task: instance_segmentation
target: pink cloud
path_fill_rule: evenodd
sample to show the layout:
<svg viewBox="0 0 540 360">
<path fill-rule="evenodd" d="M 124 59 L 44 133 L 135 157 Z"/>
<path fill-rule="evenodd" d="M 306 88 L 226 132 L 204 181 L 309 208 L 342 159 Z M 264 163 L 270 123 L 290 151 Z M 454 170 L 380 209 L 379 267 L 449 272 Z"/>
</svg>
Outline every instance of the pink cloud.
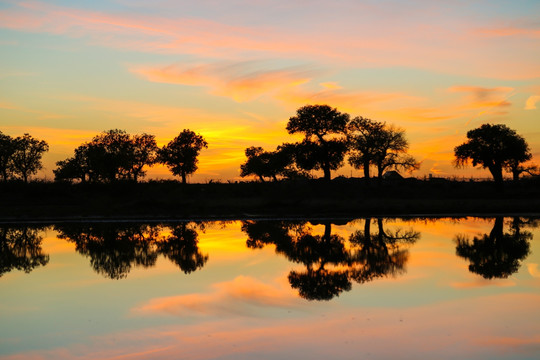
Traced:
<svg viewBox="0 0 540 360">
<path fill-rule="evenodd" d="M 513 43 L 486 41 L 478 45 L 480 40 L 494 31 L 477 32 L 477 25 L 472 23 L 434 23 L 425 20 L 433 15 L 434 8 L 422 9 L 420 19 L 397 16 L 374 6 L 367 8 L 371 12 L 381 12 L 388 20 L 380 24 L 359 21 L 346 15 L 358 9 L 340 8 L 345 16 L 326 19 L 319 14 L 312 13 L 304 20 L 308 29 L 300 30 L 293 24 L 265 25 L 233 25 L 208 19 L 150 15 L 137 15 L 125 13 L 109 13 L 64 7 L 35 1 L 31 2 L 20 2 L 0 11 L 0 27 L 27 32 L 43 32 L 87 39 L 92 44 L 136 51 L 188 54 L 229 59 L 259 58 L 263 57 L 296 59 L 300 58 L 350 66 L 365 67 L 404 66 L 453 73 L 500 78 L 532 78 L 540 76 L 540 72 L 534 54 L 538 45 L 518 39 Z M 512 34 L 519 33 L 532 34 L 537 37 L 538 30 L 514 30 L 501 32 Z"/>
<path fill-rule="evenodd" d="M 267 284 L 250 277 L 240 276 L 229 282 L 220 283 L 213 285 L 213 291 L 209 293 L 184 295 L 153 299 L 132 311 L 136 314 L 165 314 L 177 316 L 208 315 L 228 315 L 232 314 L 249 315 L 257 308 L 264 307 L 281 307 L 288 308 L 300 306 L 302 302 L 288 284 Z"/>
</svg>

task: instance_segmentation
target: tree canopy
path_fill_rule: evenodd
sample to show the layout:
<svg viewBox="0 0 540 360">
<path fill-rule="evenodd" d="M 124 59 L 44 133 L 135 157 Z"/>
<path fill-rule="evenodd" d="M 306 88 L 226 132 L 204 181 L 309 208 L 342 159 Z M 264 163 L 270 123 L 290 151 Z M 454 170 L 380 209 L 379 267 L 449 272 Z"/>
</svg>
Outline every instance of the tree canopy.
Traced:
<svg viewBox="0 0 540 360">
<path fill-rule="evenodd" d="M 467 141 L 460 145 L 454 148 L 455 158 L 455 163 L 457 167 L 464 166 L 471 160 L 473 166 L 479 165 L 489 170 L 497 184 L 502 184 L 503 180 L 503 170 L 506 169 L 512 171 L 515 178 L 519 176 L 521 164 L 531 159 L 532 156 L 527 143 L 524 138 L 505 125 L 499 124 L 494 125 L 490 124 L 485 124 L 477 128 L 467 132 Z"/>
<path fill-rule="evenodd" d="M 362 168 L 366 179 L 370 179 L 370 166 L 376 166 L 378 178 L 381 179 L 385 171 L 392 169 L 415 170 L 419 168 L 420 164 L 411 156 L 407 154 L 408 146 L 408 142 L 405 137 L 405 131 L 384 123 L 361 117 L 355 117 L 348 125 L 349 132 L 348 137 L 351 154 L 349 158 L 349 163 L 356 168 Z"/>
<path fill-rule="evenodd" d="M 338 112 L 338 110 L 327 105 L 307 105 L 298 109 L 296 115 L 290 118 L 286 128 L 290 134 L 299 133 L 303 133 L 305 137 L 303 141 L 297 144 L 297 160 L 298 166 L 305 170 L 323 170 L 325 180 L 331 180 L 331 170 L 334 170 L 342 166 L 344 157 L 347 150 L 345 138 L 347 131 L 347 125 L 349 121 L 349 114 Z"/>
<path fill-rule="evenodd" d="M 26 133 L 24 135 L 18 137 L 13 140 L 13 150 L 8 162 L 8 169 L 14 177 L 18 177 L 27 183 L 29 176 L 37 173 L 37 171 L 43 168 L 42 159 L 43 154 L 49 150 L 49 147 L 46 141 L 37 139 Z"/>
<path fill-rule="evenodd" d="M 247 158 L 246 162 L 241 165 L 240 177 L 254 176 L 258 177 L 263 183 L 267 177 L 277 182 L 278 177 L 290 179 L 297 178 L 308 178 L 308 174 L 298 169 L 295 162 L 296 156 L 296 149 L 295 145 L 287 144 L 283 144 L 274 151 L 266 151 L 261 147 L 250 147 L 244 150 Z"/>
<path fill-rule="evenodd" d="M 123 130 L 113 129 L 104 132 L 94 137 L 90 142 L 83 144 L 76 149 L 72 158 L 57 162 L 57 168 L 54 172 L 56 180 L 71 180 L 78 179 L 82 182 L 88 181 L 93 182 L 103 181 L 112 182 L 119 180 L 137 180 L 145 175 L 144 166 L 155 164 L 157 147 L 154 135 L 144 134 L 132 136 Z"/>
<path fill-rule="evenodd" d="M 174 175 L 181 176 L 183 184 L 185 184 L 187 175 L 194 173 L 198 168 L 197 164 L 198 162 L 197 158 L 200 152 L 204 148 L 208 148 L 208 144 L 202 136 L 190 130 L 185 129 L 176 137 L 165 146 L 158 151 L 158 156 L 159 162 L 163 163 L 168 166 L 168 167 Z"/>
<path fill-rule="evenodd" d="M 15 143 L 13 138 L 8 135 L 4 134 L 0 131 L 0 174 L 4 180 L 2 181 L 7 181 L 11 173 L 10 170 L 10 164 L 11 158 L 15 150 Z"/>
</svg>

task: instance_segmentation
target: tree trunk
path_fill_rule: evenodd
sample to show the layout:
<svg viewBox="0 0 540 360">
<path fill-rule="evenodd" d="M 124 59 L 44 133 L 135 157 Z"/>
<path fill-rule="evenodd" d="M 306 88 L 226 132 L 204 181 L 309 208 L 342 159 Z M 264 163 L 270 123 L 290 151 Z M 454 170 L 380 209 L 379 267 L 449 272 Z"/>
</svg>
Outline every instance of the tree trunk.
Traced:
<svg viewBox="0 0 540 360">
<path fill-rule="evenodd" d="M 378 218 L 377 220 L 378 226 L 378 233 L 384 237 L 386 237 L 386 235 L 384 231 L 383 220 L 382 218 Z"/>
<path fill-rule="evenodd" d="M 488 168 L 493 177 L 496 184 L 500 186 L 502 186 L 503 183 L 502 168 L 501 166 L 493 165 L 491 166 L 488 167 Z"/>
<path fill-rule="evenodd" d="M 364 232 L 364 236 L 366 239 L 370 237 L 371 234 L 370 233 L 371 218 L 367 218 L 365 219 Z"/>
<path fill-rule="evenodd" d="M 514 179 L 512 180 L 517 182 L 519 179 L 520 174 L 521 172 L 517 169 L 512 169 L 513 178 Z"/>
<path fill-rule="evenodd" d="M 377 167 L 377 180 L 379 187 L 382 183 L 383 177 L 383 172 L 384 170 L 381 164 L 378 164 Z"/>
<path fill-rule="evenodd" d="M 186 174 L 187 173 L 183 172 L 181 173 L 182 183 L 182 184 L 186 184 Z"/>
<path fill-rule="evenodd" d="M 28 175 L 27 173 L 23 171 L 22 173 L 23 179 L 25 183 L 28 183 Z"/>
<path fill-rule="evenodd" d="M 328 166 L 324 166 L 323 170 L 324 172 L 324 179 L 327 181 L 331 181 L 331 174 L 330 167 Z"/>
<path fill-rule="evenodd" d="M 370 166 L 369 162 L 365 162 L 363 165 L 364 175 L 365 180 L 368 181 L 369 181 L 370 177 Z"/>
<path fill-rule="evenodd" d="M 489 237 L 492 239 L 502 238 L 503 235 L 504 219 L 503 217 L 496 217 L 494 225 Z"/>
<path fill-rule="evenodd" d="M 263 184 L 265 181 L 263 176 L 259 175 L 259 178 Z"/>
<path fill-rule="evenodd" d="M 323 237 L 325 241 L 329 241 L 331 237 L 331 224 L 332 223 L 328 222 L 326 223 L 325 224 L 325 229 Z"/>
</svg>

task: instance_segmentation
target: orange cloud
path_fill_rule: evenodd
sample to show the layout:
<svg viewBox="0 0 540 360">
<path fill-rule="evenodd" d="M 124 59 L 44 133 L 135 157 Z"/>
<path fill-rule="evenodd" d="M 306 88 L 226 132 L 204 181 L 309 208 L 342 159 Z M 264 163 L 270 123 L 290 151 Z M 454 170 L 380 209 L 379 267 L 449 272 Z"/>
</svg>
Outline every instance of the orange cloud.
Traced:
<svg viewBox="0 0 540 360">
<path fill-rule="evenodd" d="M 287 308 L 299 306 L 301 301 L 287 284 L 273 285 L 266 284 L 253 278 L 244 276 L 238 276 L 233 281 L 213 284 L 213 292 L 204 294 L 193 294 L 152 299 L 147 303 L 133 310 L 134 313 L 145 314 L 158 313 L 179 316 L 206 315 L 224 315 L 228 314 L 249 315 L 259 307 L 283 307 Z"/>
<path fill-rule="evenodd" d="M 314 76 L 319 74 L 323 71 L 301 67 L 292 67 L 274 70 L 256 70 L 255 66 L 264 64 L 252 62 L 223 62 L 225 63 L 204 64 L 187 67 L 181 67 L 177 65 L 156 68 L 152 67 L 133 68 L 132 72 L 142 75 L 150 81 L 209 87 L 212 94 L 229 97 L 239 102 L 250 101 L 262 96 L 268 96 L 292 107 L 296 107 L 311 103 L 327 103 L 338 108 L 343 111 L 361 112 L 378 104 L 384 103 L 385 107 L 398 108 L 404 104 L 421 100 L 420 98 L 400 93 L 390 93 L 366 91 L 353 91 L 344 89 L 335 82 L 328 82 L 319 84 L 320 88 L 313 88 L 311 81 Z"/>
<path fill-rule="evenodd" d="M 476 30 L 479 34 L 491 37 L 501 37 L 520 36 L 532 38 L 540 38 L 540 29 L 531 29 L 515 27 L 502 27 L 498 28 L 489 28 Z"/>
<path fill-rule="evenodd" d="M 316 71 L 297 67 L 272 70 L 257 70 L 253 69 L 254 62 L 223 62 L 225 63 L 204 64 L 186 67 L 174 65 L 158 68 L 136 68 L 131 70 L 145 77 L 150 81 L 209 87 L 212 94 L 229 97 L 238 102 L 242 102 L 252 100 L 264 94 L 271 93 L 308 82 Z"/>
<path fill-rule="evenodd" d="M 534 96 L 530 96 L 526 101 L 525 109 L 528 110 L 532 110 L 537 109 L 536 104 L 536 103 L 540 101 L 540 95 L 532 95 Z"/>
</svg>

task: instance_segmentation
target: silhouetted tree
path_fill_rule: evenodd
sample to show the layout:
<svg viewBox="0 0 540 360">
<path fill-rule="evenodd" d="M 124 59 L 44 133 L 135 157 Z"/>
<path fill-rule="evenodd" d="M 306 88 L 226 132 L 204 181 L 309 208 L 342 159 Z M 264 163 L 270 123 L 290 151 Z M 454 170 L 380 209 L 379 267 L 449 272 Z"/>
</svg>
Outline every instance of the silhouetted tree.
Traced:
<svg viewBox="0 0 540 360">
<path fill-rule="evenodd" d="M 185 129 L 175 138 L 165 146 L 158 151 L 158 156 L 159 162 L 163 163 L 168 166 L 168 167 L 174 175 L 181 176 L 182 181 L 185 185 L 187 175 L 194 173 L 197 170 L 198 156 L 200 152 L 203 148 L 208 148 L 208 144 L 202 136 L 190 130 Z"/>
<path fill-rule="evenodd" d="M 106 131 L 95 137 L 87 145 L 86 155 L 88 156 L 88 161 L 93 172 L 97 174 L 99 178 L 107 182 L 113 182 L 118 180 L 127 178 L 130 167 L 129 155 L 132 147 L 130 136 L 126 131 L 117 129 Z"/>
<path fill-rule="evenodd" d="M 53 170 L 57 181 L 67 180 L 68 181 L 75 180 L 95 182 L 99 181 L 112 182 L 119 180 L 136 180 L 145 175 L 144 167 L 153 165 L 156 158 L 157 147 L 154 135 L 144 134 L 131 136 L 123 130 L 113 129 L 104 132 L 94 137 L 90 142 L 83 144 L 75 149 L 73 157 L 56 163 L 57 169 Z"/>
<path fill-rule="evenodd" d="M 295 160 L 294 151 L 286 144 L 278 147 L 277 150 L 270 152 L 265 150 L 261 147 L 250 147 L 245 150 L 247 161 L 241 165 L 241 172 L 240 176 L 244 177 L 252 175 L 257 176 L 263 183 L 265 177 L 270 178 L 277 182 L 279 176 L 285 178 L 305 177 L 307 175 L 297 169 L 295 165 Z"/>
<path fill-rule="evenodd" d="M 198 248 L 198 235 L 197 230 L 188 226 L 189 224 L 183 222 L 177 225 L 171 225 L 172 229 L 171 235 L 166 238 L 159 241 L 158 244 L 158 251 L 165 256 L 171 261 L 175 263 L 186 274 L 196 271 L 204 266 L 208 259 L 208 255 L 203 255 Z"/>
<path fill-rule="evenodd" d="M 156 143 L 155 136 L 144 133 L 140 135 L 134 135 L 131 140 L 132 148 L 129 155 L 130 155 L 128 159 L 130 164 L 129 169 L 129 173 L 133 180 L 137 181 L 139 177 L 145 176 L 144 166 L 151 165 L 156 161 L 158 148 Z"/>
<path fill-rule="evenodd" d="M 457 167 L 464 166 L 471 160 L 473 166 L 479 165 L 489 170 L 493 177 L 495 182 L 501 185 L 503 182 L 503 170 L 506 169 L 514 173 L 514 179 L 518 178 L 520 173 L 519 169 L 521 164 L 531 159 L 531 154 L 528 146 L 524 138 L 519 135 L 513 130 L 502 124 L 493 125 L 489 124 L 485 124 L 480 127 L 467 132 L 468 141 L 454 148 L 455 157 L 456 157 L 455 163 Z"/>
<path fill-rule="evenodd" d="M 261 147 L 255 147 L 253 146 L 245 149 L 245 154 L 247 158 L 246 162 L 240 166 L 241 170 L 240 176 L 244 177 L 253 175 L 258 177 L 264 183 L 264 177 L 271 177 L 272 175 L 270 171 L 270 165 L 269 165 L 271 154 L 267 152 Z"/>
<path fill-rule="evenodd" d="M 504 233 L 504 221 L 503 217 L 496 217 L 493 228 L 489 234 L 485 234 L 479 237 L 474 237 L 472 241 L 465 236 L 461 235 L 456 236 L 456 254 L 470 261 L 469 271 L 480 275 L 487 279 L 498 278 L 507 278 L 518 270 L 520 265 L 520 261 L 526 258 L 529 253 L 529 240 L 532 239 L 532 234 L 528 232 L 522 232 L 518 221 L 515 218 L 510 233 Z"/>
<path fill-rule="evenodd" d="M 36 139 L 27 133 L 25 133 L 22 137 L 20 136 L 14 139 L 14 151 L 11 156 L 8 165 L 11 170 L 12 174 L 21 178 L 22 178 L 26 184 L 30 175 L 36 174 L 38 170 L 43 168 L 41 160 L 44 153 L 50 149 L 46 141 Z"/>
<path fill-rule="evenodd" d="M 358 169 L 363 169 L 365 179 L 368 180 L 370 177 L 370 167 L 375 164 L 375 163 L 379 149 L 379 143 L 383 133 L 385 124 L 381 122 L 374 121 L 363 117 L 355 117 L 348 125 L 348 139 L 351 152 L 348 160 L 351 165 Z"/>
<path fill-rule="evenodd" d="M 349 163 L 356 168 L 363 168 L 365 178 L 369 180 L 369 167 L 372 165 L 376 167 L 378 178 L 381 179 L 385 171 L 392 169 L 412 171 L 418 169 L 420 165 L 413 157 L 407 154 L 408 147 L 408 143 L 405 137 L 405 131 L 386 124 L 383 122 L 377 122 L 366 118 L 356 117 L 348 124 L 349 134 L 349 145 L 352 153 L 349 159 Z"/>
<path fill-rule="evenodd" d="M 140 266 L 147 268 L 155 265 L 158 256 L 156 241 L 159 231 L 159 227 L 142 224 L 122 224 L 97 223 L 93 224 L 65 224 L 54 226 L 59 233 L 58 237 L 75 243 L 78 252 L 90 258 L 91 265 L 96 272 L 112 279 L 126 278 L 133 265 Z"/>
<path fill-rule="evenodd" d="M 13 138 L 8 135 L 4 134 L 0 130 L 0 173 L 3 179 L 3 181 L 7 181 L 9 177 L 10 173 L 10 164 L 11 158 L 16 149 L 15 146 L 15 142 Z"/>
<path fill-rule="evenodd" d="M 87 182 L 87 175 L 89 181 L 93 181 L 97 180 L 97 176 L 91 176 L 93 175 L 97 175 L 96 170 L 91 168 L 90 163 L 91 160 L 88 157 L 88 147 L 86 144 L 78 147 L 75 151 L 74 157 L 64 160 L 56 162 L 57 168 L 52 171 L 55 175 L 55 181 L 66 181 L 79 180 L 82 182 Z"/>
<path fill-rule="evenodd" d="M 19 226 L 21 227 L 0 227 L 0 277 L 4 274 L 9 272 L 13 269 L 21 270 L 28 273 L 38 266 L 45 266 L 49 261 L 49 255 L 44 255 L 41 245 L 43 238 L 41 235 L 43 228 L 37 227 Z"/>
<path fill-rule="evenodd" d="M 325 179 L 329 181 L 331 178 L 331 171 L 339 168 L 343 163 L 343 159 L 347 149 L 345 137 L 349 120 L 349 115 L 345 113 L 340 113 L 338 110 L 327 105 L 308 105 L 298 109 L 296 116 L 290 118 L 287 126 L 287 130 L 290 134 L 301 133 L 305 135 L 303 142 L 297 144 L 297 163 L 299 167 L 305 170 L 323 170 Z"/>
</svg>

